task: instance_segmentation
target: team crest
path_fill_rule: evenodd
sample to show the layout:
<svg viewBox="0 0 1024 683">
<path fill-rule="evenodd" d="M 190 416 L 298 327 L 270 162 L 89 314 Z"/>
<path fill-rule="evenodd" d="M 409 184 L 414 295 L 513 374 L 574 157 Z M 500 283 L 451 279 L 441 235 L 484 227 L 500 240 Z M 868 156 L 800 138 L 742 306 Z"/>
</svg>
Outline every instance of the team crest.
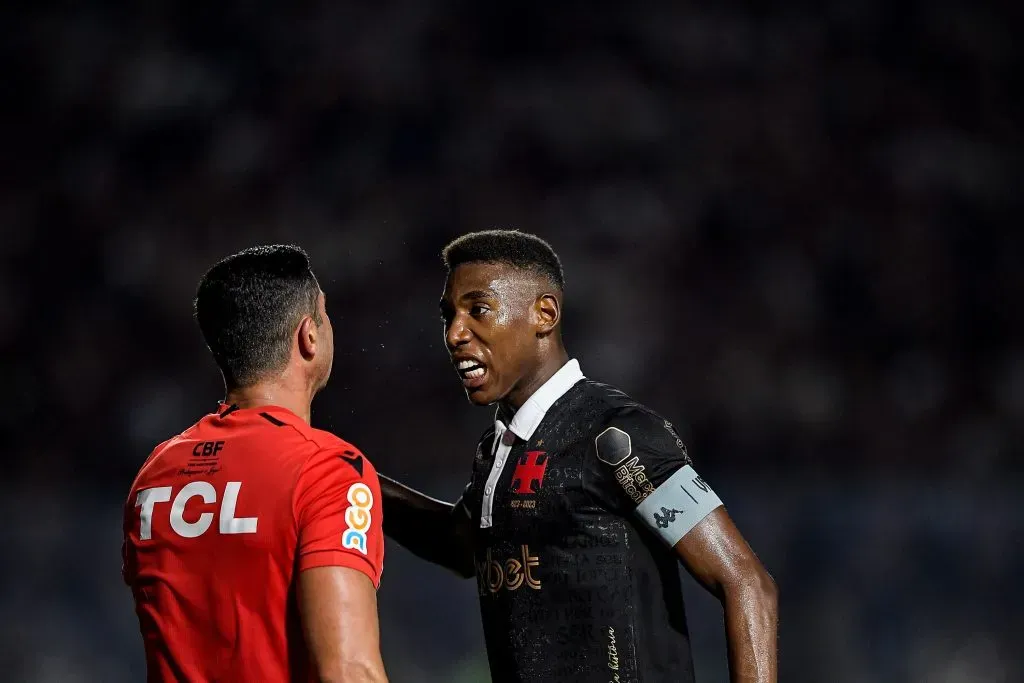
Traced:
<svg viewBox="0 0 1024 683">
<path fill-rule="evenodd" d="M 528 451 L 519 458 L 513 473 L 512 484 L 512 491 L 521 495 L 527 495 L 540 493 L 548 461 L 547 453 L 543 451 Z"/>
</svg>

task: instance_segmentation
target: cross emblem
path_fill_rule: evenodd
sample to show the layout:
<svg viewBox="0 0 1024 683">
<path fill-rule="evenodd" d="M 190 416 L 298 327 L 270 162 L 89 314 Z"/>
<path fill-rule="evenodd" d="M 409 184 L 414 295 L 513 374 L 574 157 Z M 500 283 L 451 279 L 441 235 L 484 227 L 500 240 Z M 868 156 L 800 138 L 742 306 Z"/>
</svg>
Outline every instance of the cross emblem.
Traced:
<svg viewBox="0 0 1024 683">
<path fill-rule="evenodd" d="M 537 494 L 541 488 L 547 464 L 547 454 L 543 451 L 528 451 L 518 460 L 513 474 L 512 483 L 514 492 L 520 494 Z M 536 487 L 533 486 L 536 481 Z"/>
</svg>

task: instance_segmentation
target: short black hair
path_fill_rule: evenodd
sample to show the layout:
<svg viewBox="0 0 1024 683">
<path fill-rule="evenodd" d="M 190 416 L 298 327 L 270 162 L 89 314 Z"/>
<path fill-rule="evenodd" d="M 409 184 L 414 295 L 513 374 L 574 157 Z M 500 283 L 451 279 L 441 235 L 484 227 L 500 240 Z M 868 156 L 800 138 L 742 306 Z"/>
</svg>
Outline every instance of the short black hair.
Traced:
<svg viewBox="0 0 1024 683">
<path fill-rule="evenodd" d="M 225 258 L 209 269 L 199 282 L 194 303 L 195 316 L 206 343 L 222 373 L 228 389 L 249 387 L 275 372 L 283 370 L 289 358 L 291 335 L 304 316 L 311 315 L 318 326 L 323 322 L 317 305 L 320 287 L 311 269 L 309 256 L 302 248 L 292 245 L 269 245 L 252 247 Z"/>
<path fill-rule="evenodd" d="M 565 281 L 562 266 L 559 258 L 549 243 L 535 235 L 514 230 L 485 230 L 466 234 L 457 238 L 448 244 L 442 251 L 442 261 L 449 274 L 459 265 L 476 262 L 508 264 L 547 278 L 560 290 L 564 289 Z"/>
</svg>

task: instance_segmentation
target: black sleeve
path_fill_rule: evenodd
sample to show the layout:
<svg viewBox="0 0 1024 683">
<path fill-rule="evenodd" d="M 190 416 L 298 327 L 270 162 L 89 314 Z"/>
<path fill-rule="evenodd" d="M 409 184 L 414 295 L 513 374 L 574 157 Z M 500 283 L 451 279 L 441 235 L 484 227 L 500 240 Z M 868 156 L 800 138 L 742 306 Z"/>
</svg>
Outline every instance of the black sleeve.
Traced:
<svg viewBox="0 0 1024 683">
<path fill-rule="evenodd" d="M 490 456 L 495 432 L 493 427 L 489 427 L 478 442 L 469 481 L 455 504 L 455 512 L 469 519 L 475 527 L 479 525 L 479 516 L 481 512 L 483 482 L 487 479 L 490 469 Z"/>
<path fill-rule="evenodd" d="M 654 413 L 635 407 L 627 407 L 610 414 L 596 431 L 592 444 L 593 454 L 591 469 L 596 470 L 591 489 L 603 504 L 624 514 L 635 514 L 668 544 L 673 545 L 698 522 L 722 503 L 717 496 L 695 472 L 686 447 L 670 423 Z"/>
<path fill-rule="evenodd" d="M 452 514 L 461 518 L 463 517 L 471 521 L 473 517 L 472 510 L 474 507 L 472 501 L 472 494 L 473 483 L 472 479 L 466 485 L 461 494 L 454 504 Z"/>
<path fill-rule="evenodd" d="M 473 527 L 466 514 L 462 498 L 454 504 L 435 499 L 383 475 L 378 475 L 384 504 L 383 528 L 386 535 L 419 557 L 449 569 L 464 577 L 471 577 L 474 572 L 472 551 Z"/>
</svg>

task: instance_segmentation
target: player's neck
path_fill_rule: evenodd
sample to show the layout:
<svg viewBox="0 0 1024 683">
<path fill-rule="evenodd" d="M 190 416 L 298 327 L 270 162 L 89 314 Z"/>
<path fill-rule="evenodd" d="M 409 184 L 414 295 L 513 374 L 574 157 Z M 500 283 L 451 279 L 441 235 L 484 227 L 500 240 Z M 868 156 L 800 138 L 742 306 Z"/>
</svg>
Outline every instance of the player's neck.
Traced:
<svg viewBox="0 0 1024 683">
<path fill-rule="evenodd" d="M 537 369 L 528 380 L 524 381 L 521 386 L 514 389 L 501 402 L 504 408 L 509 414 L 513 414 L 541 387 L 568 362 L 569 357 L 564 348 L 559 347 L 555 352 L 549 354 L 540 364 Z"/>
<path fill-rule="evenodd" d="M 228 389 L 226 393 L 225 403 L 229 405 L 236 405 L 241 409 L 274 406 L 287 409 L 301 418 L 309 424 L 311 416 L 311 397 L 309 392 L 290 389 L 278 383 L 266 382 L 243 388 Z"/>
</svg>

